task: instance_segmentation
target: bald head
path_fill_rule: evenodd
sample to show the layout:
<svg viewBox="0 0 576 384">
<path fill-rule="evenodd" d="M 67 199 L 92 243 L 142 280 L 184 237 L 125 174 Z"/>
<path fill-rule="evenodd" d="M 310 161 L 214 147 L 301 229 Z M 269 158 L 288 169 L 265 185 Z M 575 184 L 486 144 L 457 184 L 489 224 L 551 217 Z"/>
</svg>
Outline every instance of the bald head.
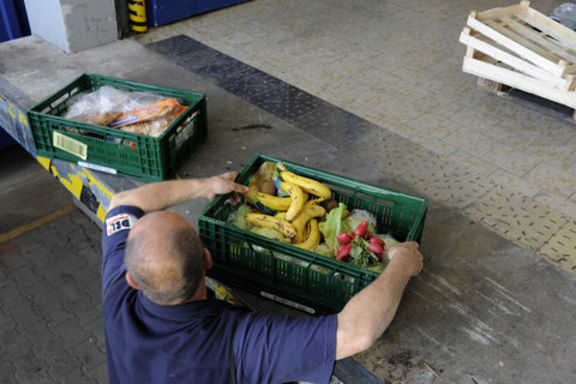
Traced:
<svg viewBox="0 0 576 384">
<path fill-rule="evenodd" d="M 173 305 L 182 303 L 193 296 L 197 289 L 204 271 L 203 250 L 202 242 L 194 230 L 185 219 L 173 212 L 162 211 L 148 214 L 138 220 L 130 232 L 127 242 L 125 257 L 125 265 L 130 275 L 136 282 L 147 298 L 160 305 Z"/>
</svg>

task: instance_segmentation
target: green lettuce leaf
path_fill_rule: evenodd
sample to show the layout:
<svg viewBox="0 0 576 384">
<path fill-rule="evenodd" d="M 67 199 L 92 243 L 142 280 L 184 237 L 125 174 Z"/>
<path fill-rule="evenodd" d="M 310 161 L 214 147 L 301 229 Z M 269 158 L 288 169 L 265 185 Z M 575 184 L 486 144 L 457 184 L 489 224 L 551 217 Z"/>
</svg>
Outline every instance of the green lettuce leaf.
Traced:
<svg viewBox="0 0 576 384">
<path fill-rule="evenodd" d="M 345 204 L 339 203 L 338 208 L 332 209 L 328 214 L 325 221 L 319 224 L 320 231 L 324 237 L 325 241 L 333 254 L 336 254 L 339 246 L 340 245 L 336 237 L 341 233 L 350 231 L 351 229 L 342 219 L 343 214 L 347 208 Z"/>
<path fill-rule="evenodd" d="M 253 228 L 253 225 L 249 223 L 244 219 L 246 215 L 253 212 L 249 206 L 245 204 L 241 204 L 237 210 L 231 212 L 228 218 L 228 223 L 233 225 L 241 229 L 249 231 Z"/>
</svg>

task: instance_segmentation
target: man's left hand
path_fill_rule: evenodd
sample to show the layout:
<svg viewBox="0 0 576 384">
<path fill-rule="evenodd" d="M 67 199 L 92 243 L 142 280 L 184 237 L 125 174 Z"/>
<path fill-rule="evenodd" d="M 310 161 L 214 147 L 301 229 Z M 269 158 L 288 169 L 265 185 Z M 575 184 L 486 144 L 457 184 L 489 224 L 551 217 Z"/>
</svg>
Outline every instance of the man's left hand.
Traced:
<svg viewBox="0 0 576 384">
<path fill-rule="evenodd" d="M 212 200 L 216 195 L 227 194 L 232 192 L 232 195 L 229 200 L 234 205 L 238 204 L 241 200 L 240 194 L 246 193 L 248 191 L 248 187 L 240 184 L 235 183 L 234 181 L 238 173 L 234 171 L 233 172 L 229 172 L 209 178 L 210 183 L 211 187 L 210 191 L 207 197 Z"/>
</svg>

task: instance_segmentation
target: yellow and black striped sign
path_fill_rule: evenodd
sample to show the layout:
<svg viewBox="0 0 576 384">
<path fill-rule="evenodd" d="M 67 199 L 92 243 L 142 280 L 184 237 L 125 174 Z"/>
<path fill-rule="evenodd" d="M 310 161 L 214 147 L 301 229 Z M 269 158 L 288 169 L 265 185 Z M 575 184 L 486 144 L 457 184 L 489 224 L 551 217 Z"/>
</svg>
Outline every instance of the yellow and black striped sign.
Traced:
<svg viewBox="0 0 576 384">
<path fill-rule="evenodd" d="M 146 11 L 145 0 L 128 0 L 128 5 L 130 25 L 131 29 L 136 32 L 146 32 L 148 28 L 147 23 Z"/>
</svg>

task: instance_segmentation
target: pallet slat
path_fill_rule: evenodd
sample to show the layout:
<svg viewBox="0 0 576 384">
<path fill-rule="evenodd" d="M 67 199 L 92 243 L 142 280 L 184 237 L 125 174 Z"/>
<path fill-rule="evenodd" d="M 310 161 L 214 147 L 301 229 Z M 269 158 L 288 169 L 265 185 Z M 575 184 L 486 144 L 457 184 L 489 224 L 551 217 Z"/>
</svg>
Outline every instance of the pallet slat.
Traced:
<svg viewBox="0 0 576 384">
<path fill-rule="evenodd" d="M 488 37 L 492 40 L 514 52 L 524 59 L 525 59 L 533 63 L 552 74 L 557 76 L 561 76 L 565 69 L 564 67 L 559 67 L 557 63 L 527 47 L 522 43 L 515 41 L 513 38 L 509 37 L 504 27 L 498 26 L 494 21 L 490 27 L 476 19 L 474 14 L 471 14 L 468 18 L 467 24 L 470 28 L 479 32 Z"/>
<path fill-rule="evenodd" d="M 565 26 L 551 19 L 545 15 L 531 8 L 529 8 L 525 16 L 521 18 L 528 23 L 541 30 L 571 49 L 576 51 L 576 32 Z"/>
<path fill-rule="evenodd" d="M 512 14 L 527 14 L 530 5 L 529 1 L 523 1 L 519 4 L 506 7 L 501 7 L 477 13 L 476 14 L 477 20 L 482 21 L 489 20 L 502 17 L 503 16 L 508 16 Z"/>
<path fill-rule="evenodd" d="M 563 77 L 571 74 L 575 74 L 573 65 L 576 64 L 576 32 L 553 20 L 529 6 L 530 1 L 522 0 L 520 3 L 512 6 L 494 9 L 482 12 L 472 12 L 469 18 L 468 25 L 474 29 L 489 37 L 496 42 L 518 54 L 523 58 L 530 61 L 555 75 Z M 518 43 L 524 47 L 520 49 L 514 42 Z M 487 30 L 485 26 L 492 30 Z"/>
<path fill-rule="evenodd" d="M 563 90 L 569 90 L 572 85 L 573 81 L 565 79 L 555 76 L 524 60 L 477 38 L 471 35 L 471 32 L 469 28 L 464 28 L 460 36 L 460 42 L 472 48 L 505 63 L 510 66 L 526 74 L 547 82 L 556 87 Z"/>
<path fill-rule="evenodd" d="M 576 92 L 572 92 L 564 91 L 550 87 L 549 85 L 542 81 L 511 70 L 470 57 L 464 57 L 463 71 L 468 73 L 519 89 L 523 91 L 537 95 L 567 106 L 571 108 L 576 108 Z"/>
<path fill-rule="evenodd" d="M 530 7 L 530 1 L 522 0 L 519 4 L 480 12 L 471 12 L 459 39 L 467 48 L 462 67 L 463 71 L 475 75 L 484 80 L 494 82 L 499 87 L 505 85 L 544 98 L 576 110 L 576 32 L 553 20 Z"/>
<path fill-rule="evenodd" d="M 552 56 L 556 56 L 557 60 L 563 60 L 571 62 L 576 62 L 576 55 L 565 47 L 558 45 L 558 41 L 549 37 L 543 32 L 538 32 L 530 26 L 525 25 L 509 17 L 502 17 L 500 20 L 507 25 L 509 29 L 531 41 L 545 50 L 549 52 Z"/>
</svg>

